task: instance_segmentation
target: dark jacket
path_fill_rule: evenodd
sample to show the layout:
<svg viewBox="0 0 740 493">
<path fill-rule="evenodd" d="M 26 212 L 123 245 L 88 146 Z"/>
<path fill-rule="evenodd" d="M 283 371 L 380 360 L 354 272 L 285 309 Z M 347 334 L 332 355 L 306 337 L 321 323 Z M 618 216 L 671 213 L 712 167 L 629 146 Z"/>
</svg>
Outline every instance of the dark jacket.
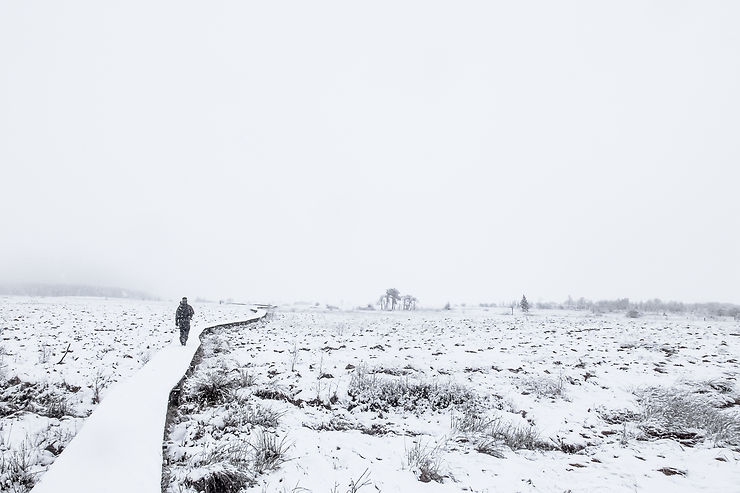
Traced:
<svg viewBox="0 0 740 493">
<path fill-rule="evenodd" d="M 190 321 L 194 314 L 194 310 L 189 304 L 185 303 L 186 304 L 180 303 L 176 311 L 175 320 L 176 326 L 185 325 L 189 325 Z"/>
</svg>

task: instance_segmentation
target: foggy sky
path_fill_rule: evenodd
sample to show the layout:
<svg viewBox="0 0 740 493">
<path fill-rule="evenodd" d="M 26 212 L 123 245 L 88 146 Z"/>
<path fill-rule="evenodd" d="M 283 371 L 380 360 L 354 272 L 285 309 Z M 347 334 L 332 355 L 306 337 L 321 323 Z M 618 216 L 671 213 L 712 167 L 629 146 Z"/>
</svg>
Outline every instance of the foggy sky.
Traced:
<svg viewBox="0 0 740 493">
<path fill-rule="evenodd" d="M 740 155 L 740 2 L 657 2 L 397 2 L 141 2 L 1 2 L 0 7 L 0 281 L 68 282 L 126 286 L 166 297 L 197 296 L 273 301 L 372 302 L 389 286 L 415 295 L 426 305 L 454 302 L 506 301 L 520 297 L 561 300 L 567 297 L 740 301 L 738 164 Z"/>
</svg>

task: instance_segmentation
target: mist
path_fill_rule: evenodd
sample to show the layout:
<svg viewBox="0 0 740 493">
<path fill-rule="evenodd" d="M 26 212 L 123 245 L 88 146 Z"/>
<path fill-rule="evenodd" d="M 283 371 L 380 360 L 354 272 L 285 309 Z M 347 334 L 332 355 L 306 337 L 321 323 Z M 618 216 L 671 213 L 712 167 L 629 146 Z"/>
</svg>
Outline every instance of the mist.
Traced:
<svg viewBox="0 0 740 493">
<path fill-rule="evenodd" d="M 366 304 L 391 286 L 416 295 L 423 306 L 453 302 L 496 302 L 519 298 L 563 300 L 568 296 L 740 302 L 738 164 L 740 157 L 740 5 L 735 2 L 506 3 L 490 2 L 257 3 L 143 2 L 6 2 L 0 5 L 0 232 L 0 281 L 92 284 L 129 287 L 164 297 L 233 298 L 276 303 L 296 300 Z"/>
</svg>

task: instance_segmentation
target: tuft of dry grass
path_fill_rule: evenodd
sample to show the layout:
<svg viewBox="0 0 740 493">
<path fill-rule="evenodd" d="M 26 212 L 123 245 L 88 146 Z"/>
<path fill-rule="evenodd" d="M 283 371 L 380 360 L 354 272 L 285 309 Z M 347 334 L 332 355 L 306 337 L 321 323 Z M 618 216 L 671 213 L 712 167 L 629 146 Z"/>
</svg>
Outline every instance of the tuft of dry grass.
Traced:
<svg viewBox="0 0 740 493">
<path fill-rule="evenodd" d="M 224 418 L 225 427 L 240 428 L 245 425 L 258 426 L 265 428 L 274 428 L 278 426 L 280 420 L 284 415 L 286 411 L 278 411 L 262 405 L 247 404 L 243 406 L 241 405 L 230 408 Z"/>
<path fill-rule="evenodd" d="M 527 378 L 522 381 L 522 385 L 526 392 L 536 395 L 537 397 L 553 399 L 566 397 L 565 388 L 565 377 L 561 375 L 557 377 L 544 376 Z"/>
<path fill-rule="evenodd" d="M 186 397 L 190 402 L 194 402 L 200 405 L 207 406 L 217 405 L 228 401 L 231 397 L 231 392 L 234 385 L 234 381 L 228 377 L 226 373 L 220 369 L 205 369 L 195 373 L 192 378 L 188 380 L 186 390 Z"/>
<path fill-rule="evenodd" d="M 32 471 L 38 460 L 38 453 L 36 449 L 29 441 L 28 437 L 14 450 L 0 452 L 0 490 L 18 493 L 24 493 L 30 491 L 36 483 L 36 474 Z"/>
<path fill-rule="evenodd" d="M 638 401 L 641 407 L 640 427 L 649 438 L 672 438 L 690 444 L 705 438 L 712 439 L 715 445 L 740 445 L 740 417 L 735 413 L 725 412 L 713 406 L 711 399 L 697 393 L 675 388 L 650 387 L 639 392 Z"/>
<path fill-rule="evenodd" d="M 503 457 L 502 446 L 507 446 L 512 450 L 526 449 L 531 450 L 551 450 L 558 448 L 541 439 L 539 432 L 534 426 L 517 426 L 498 417 L 491 419 L 480 415 L 476 408 L 468 408 L 460 415 L 453 415 L 451 419 L 451 426 L 453 433 L 466 435 L 477 451 L 498 457 Z"/>
<path fill-rule="evenodd" d="M 406 450 L 407 464 L 421 482 L 427 483 L 433 481 L 442 483 L 442 477 L 440 473 L 441 462 L 439 445 L 432 447 L 424 445 L 420 442 L 416 442 L 411 448 Z"/>
<path fill-rule="evenodd" d="M 257 435 L 254 443 L 250 443 L 254 453 L 253 468 L 255 472 L 260 473 L 275 469 L 288 460 L 287 450 L 293 445 L 287 442 L 287 438 L 278 439 L 277 435 L 263 431 L 260 431 Z"/>
</svg>

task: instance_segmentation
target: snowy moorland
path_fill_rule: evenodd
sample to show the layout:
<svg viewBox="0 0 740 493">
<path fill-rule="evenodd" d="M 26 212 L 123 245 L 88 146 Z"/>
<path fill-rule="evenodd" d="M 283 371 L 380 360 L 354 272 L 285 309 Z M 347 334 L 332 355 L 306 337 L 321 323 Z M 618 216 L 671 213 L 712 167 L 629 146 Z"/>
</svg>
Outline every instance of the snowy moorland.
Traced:
<svg viewBox="0 0 740 493">
<path fill-rule="evenodd" d="M 133 375 L 160 349 L 177 341 L 177 332 L 174 326 L 174 312 L 178 303 L 91 298 L 46 298 L 0 297 L 0 491 L 25 492 L 33 486 L 75 435 L 98 403 L 117 388 L 116 384 Z M 251 312 L 244 306 L 195 303 L 194 326 L 205 326 L 242 319 Z"/>
<path fill-rule="evenodd" d="M 736 491 L 740 479 L 740 389 L 737 383 L 740 355 L 740 325 L 737 321 L 652 315 L 630 320 L 622 314 L 599 315 L 559 311 L 509 315 L 494 309 L 397 312 L 338 312 L 305 307 L 279 311 L 252 325 L 216 329 L 203 335 L 203 345 L 168 416 L 164 444 L 163 489 L 170 492 L 329 492 L 658 491 Z M 145 365 L 155 352 L 177 341 L 172 319 L 176 303 L 80 298 L 38 298 L 0 297 L 0 491 L 27 492 L 75 435 L 97 404 Z M 239 305 L 195 304 L 195 325 L 202 327 L 245 319 L 252 311 Z"/>
<path fill-rule="evenodd" d="M 736 321 L 654 315 L 631 320 L 622 314 L 599 315 L 571 312 L 536 312 L 527 316 L 502 314 L 495 309 L 433 312 L 279 312 L 249 328 L 219 329 L 204 337 L 203 349 L 169 422 L 165 440 L 164 489 L 170 492 L 218 491 L 231 492 L 363 492 L 664 491 L 737 491 L 740 483 L 740 389 L 737 382 L 740 356 L 740 327 Z"/>
</svg>

